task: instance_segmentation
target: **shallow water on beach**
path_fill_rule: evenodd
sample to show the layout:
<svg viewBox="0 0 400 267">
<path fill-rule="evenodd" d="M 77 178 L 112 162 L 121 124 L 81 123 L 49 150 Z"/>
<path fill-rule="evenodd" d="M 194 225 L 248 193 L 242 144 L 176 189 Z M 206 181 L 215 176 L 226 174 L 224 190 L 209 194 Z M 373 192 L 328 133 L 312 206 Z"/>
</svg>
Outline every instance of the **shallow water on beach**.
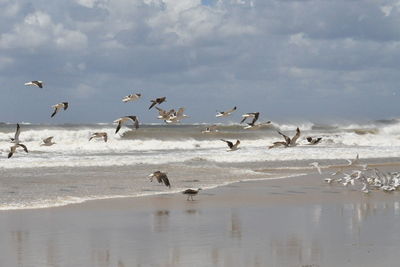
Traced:
<svg viewBox="0 0 400 267">
<path fill-rule="evenodd" d="M 359 154 L 364 163 L 398 161 L 400 157 L 400 122 L 396 119 L 384 121 L 377 121 L 365 124 L 331 125 L 320 125 L 309 123 L 299 124 L 303 132 L 297 147 L 267 149 L 274 141 L 281 141 L 281 137 L 276 133 L 278 129 L 291 136 L 295 133 L 296 124 L 275 124 L 260 130 L 244 130 L 240 124 L 219 125 L 219 131 L 211 134 L 200 133 L 207 125 L 200 124 L 186 125 L 144 125 L 136 131 L 124 126 L 119 134 L 114 135 L 115 125 L 109 124 L 75 125 L 43 125 L 21 124 L 21 142 L 27 145 L 29 153 L 19 151 L 7 160 L 10 144 L 9 139 L 15 132 L 15 124 L 0 124 L 0 210 L 50 207 L 82 202 L 86 200 L 157 194 L 168 192 L 178 192 L 189 187 L 210 188 L 243 180 L 291 177 L 295 173 L 305 173 L 314 171 L 309 165 L 312 161 L 317 161 L 324 165 L 340 165 Z M 157 170 L 167 172 L 172 184 L 171 190 L 159 184 L 149 182 L 148 175 Z M 231 140 L 241 139 L 241 145 L 239 151 L 227 152 L 227 147 L 221 138 Z M 107 144 L 101 140 L 88 141 L 90 134 L 101 131 L 108 132 L 109 138 Z M 307 145 L 306 136 L 323 137 L 322 142 L 315 146 Z M 41 139 L 49 136 L 54 136 L 55 145 L 48 147 L 40 145 Z"/>
</svg>

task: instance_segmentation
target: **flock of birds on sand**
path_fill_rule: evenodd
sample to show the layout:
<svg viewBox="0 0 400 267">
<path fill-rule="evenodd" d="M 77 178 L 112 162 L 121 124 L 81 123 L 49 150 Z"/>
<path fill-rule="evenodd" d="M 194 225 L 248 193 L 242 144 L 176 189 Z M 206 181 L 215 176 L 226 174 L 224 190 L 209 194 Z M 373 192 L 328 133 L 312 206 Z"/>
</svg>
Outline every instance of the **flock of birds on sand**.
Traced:
<svg viewBox="0 0 400 267">
<path fill-rule="evenodd" d="M 317 162 L 310 163 L 311 166 L 317 169 L 318 173 L 324 177 L 324 181 L 330 184 L 337 184 L 342 185 L 346 187 L 350 185 L 360 189 L 360 191 L 367 194 L 371 192 L 371 190 L 381 190 L 385 192 L 392 192 L 400 189 L 400 172 L 383 172 L 377 168 L 369 168 L 368 164 L 361 164 L 358 153 L 354 160 L 347 159 L 348 164 L 344 166 L 338 170 L 334 172 L 329 173 L 328 177 L 325 176 L 326 174 L 322 172 L 322 166 Z"/>
<path fill-rule="evenodd" d="M 392 191 L 397 189 L 400 184 L 400 173 L 389 173 L 385 174 L 376 169 L 369 169 L 364 165 L 359 165 L 358 154 L 357 159 L 350 162 L 346 169 L 353 167 L 363 167 L 356 169 L 349 173 L 340 170 L 332 174 L 332 178 L 325 179 L 328 183 L 335 182 L 345 185 L 359 183 L 363 184 L 362 192 L 368 193 L 371 188 L 380 188 L 385 191 Z M 175 109 L 165 110 L 158 106 L 166 101 L 166 97 L 160 97 L 155 99 L 150 100 L 151 104 L 149 110 L 153 108 L 157 109 L 158 113 L 157 119 L 163 120 L 166 124 L 177 123 L 188 117 L 184 112 L 185 108 L 181 107 L 176 112 Z M 243 113 L 240 124 L 247 123 L 242 129 L 259 129 L 265 126 L 271 125 L 271 121 L 259 122 L 260 112 Z M 297 127 L 295 135 L 291 138 L 278 130 L 277 133 L 283 137 L 283 141 L 276 141 L 267 148 L 270 149 L 277 147 L 291 147 L 296 146 L 301 134 L 301 130 Z M 10 139 L 13 144 L 8 154 L 8 158 L 12 157 L 19 146 L 28 154 L 28 148 L 24 144 L 20 142 L 19 136 L 21 131 L 19 123 L 17 127 L 14 137 Z M 132 115 L 117 118 L 113 123 L 117 123 L 115 134 L 119 132 L 123 124 L 131 122 L 136 130 L 139 128 L 139 117 Z M 151 181 L 155 178 L 159 182 L 170 188 L 171 186 L 167 174 L 160 171 L 157 171 L 149 175 Z M 61 110 L 67 110 L 69 106 L 69 102 L 62 102 L 51 106 L 54 110 L 50 117 L 52 118 Z M 219 139 L 228 145 L 228 151 L 235 151 L 239 149 L 240 140 L 233 141 L 222 139 Z M 105 132 L 95 132 L 89 138 L 89 142 L 93 139 L 102 139 L 106 143 L 109 135 Z M 139 93 L 135 93 L 123 97 L 122 102 L 125 103 L 138 100 L 143 96 Z M 232 109 L 225 111 L 217 111 L 216 118 L 227 117 L 237 110 L 236 105 Z M 193 196 L 197 194 L 202 188 L 196 189 L 188 189 L 183 192 L 193 201 Z M 53 135 L 42 140 L 41 146 L 51 146 L 56 144 L 53 140 Z M 218 125 L 211 125 L 201 132 L 205 134 L 218 132 Z M 306 138 L 309 145 L 315 145 L 321 142 L 322 138 L 318 137 L 315 138 L 310 136 Z M 36 86 L 42 89 L 44 85 L 43 81 L 35 81 L 25 83 L 26 86 Z M 310 164 L 317 169 L 321 175 L 321 168 L 317 162 Z M 337 178 L 341 173 L 343 177 Z"/>
</svg>

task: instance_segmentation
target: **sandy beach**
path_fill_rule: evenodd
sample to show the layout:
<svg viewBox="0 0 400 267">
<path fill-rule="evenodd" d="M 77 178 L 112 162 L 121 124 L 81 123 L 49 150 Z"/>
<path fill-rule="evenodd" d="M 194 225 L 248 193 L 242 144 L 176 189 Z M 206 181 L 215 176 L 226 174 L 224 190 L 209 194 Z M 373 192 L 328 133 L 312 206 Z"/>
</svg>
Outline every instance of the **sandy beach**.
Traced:
<svg viewBox="0 0 400 267">
<path fill-rule="evenodd" d="M 166 194 L 153 196 L 90 201 L 56 208 L 4 211 L 0 211 L 0 250 L 0 266 L 204 266 L 394 266 L 398 264 L 397 253 L 400 247 L 400 205 L 399 192 L 385 193 L 377 190 L 366 195 L 355 189 L 325 184 L 319 175 L 310 174 L 302 176 L 284 179 L 240 182 L 213 189 L 201 191 L 194 201 L 187 201 L 183 194 Z M 398 169 L 396 165 L 384 167 L 388 170 Z"/>
</svg>

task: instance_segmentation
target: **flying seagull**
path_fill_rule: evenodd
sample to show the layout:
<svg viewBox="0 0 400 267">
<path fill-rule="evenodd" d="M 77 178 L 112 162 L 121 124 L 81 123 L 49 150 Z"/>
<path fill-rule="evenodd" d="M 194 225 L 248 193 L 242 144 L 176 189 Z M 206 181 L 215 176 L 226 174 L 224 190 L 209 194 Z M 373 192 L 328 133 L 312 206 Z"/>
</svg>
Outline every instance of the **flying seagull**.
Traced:
<svg viewBox="0 0 400 267">
<path fill-rule="evenodd" d="M 10 147 L 10 151 L 8 155 L 8 158 L 11 158 L 16 151 L 16 150 L 18 147 L 22 147 L 26 153 L 28 153 L 28 149 L 27 148 L 24 144 L 18 143 L 19 144 L 14 144 L 14 145 Z"/>
<path fill-rule="evenodd" d="M 314 145 L 319 143 L 322 139 L 321 137 L 316 138 L 308 137 L 306 138 L 309 143 L 307 144 L 312 145 Z"/>
<path fill-rule="evenodd" d="M 289 147 L 298 145 L 296 143 L 298 139 L 299 138 L 301 133 L 299 128 L 297 126 L 296 133 L 292 138 L 291 138 L 287 136 L 279 131 L 277 132 L 284 137 L 285 141 L 283 142 L 274 142 L 273 145 L 269 146 L 269 149 L 279 146 Z"/>
<path fill-rule="evenodd" d="M 243 118 L 240 123 L 242 123 L 248 118 L 253 118 L 253 121 L 251 123 L 253 124 L 258 120 L 259 116 L 259 112 L 254 112 L 252 113 L 247 113 L 242 115 L 242 119 Z"/>
<path fill-rule="evenodd" d="M 219 111 L 216 116 L 217 117 L 224 117 L 228 116 L 232 113 L 238 108 L 236 106 L 230 110 L 226 111 Z"/>
<path fill-rule="evenodd" d="M 318 162 L 313 162 L 309 164 L 311 166 L 317 169 L 317 170 L 319 174 L 322 174 L 321 169 L 321 167 L 320 167 Z"/>
<path fill-rule="evenodd" d="M 240 140 L 236 140 L 236 142 L 234 145 L 231 141 L 223 140 L 225 139 L 220 139 L 221 141 L 226 142 L 229 148 L 228 152 L 229 151 L 234 151 L 239 149 L 238 147 L 240 143 Z"/>
<path fill-rule="evenodd" d="M 139 99 L 141 96 L 141 94 L 137 93 L 133 94 L 131 94 L 127 96 L 126 96 L 121 100 L 126 103 L 130 101 L 134 101 Z"/>
<path fill-rule="evenodd" d="M 256 123 L 252 122 L 250 123 L 246 123 L 249 124 L 242 129 L 258 129 L 260 128 L 271 124 L 271 121 L 267 121 L 267 122 L 260 123 Z"/>
<path fill-rule="evenodd" d="M 118 123 L 115 133 L 118 133 L 122 125 L 122 123 L 126 122 L 130 120 L 134 123 L 135 129 L 138 129 L 139 127 L 139 121 L 137 116 L 123 116 L 125 117 L 118 118 L 118 119 L 114 121 L 114 123 Z"/>
<path fill-rule="evenodd" d="M 62 102 L 60 103 L 59 103 L 55 105 L 52 106 L 53 109 L 54 107 L 54 111 L 51 116 L 52 117 L 54 117 L 58 111 L 62 109 L 66 110 L 68 107 L 68 102 Z"/>
<path fill-rule="evenodd" d="M 189 198 L 193 201 L 193 196 L 197 195 L 198 194 L 200 190 L 203 190 L 200 188 L 196 189 L 198 190 L 194 189 L 187 189 L 181 193 L 187 195 L 188 195 L 187 200 L 188 202 Z"/>
<path fill-rule="evenodd" d="M 53 137 L 54 136 L 49 136 L 51 137 L 48 137 L 42 140 L 44 142 L 39 146 L 52 146 L 53 144 L 57 144 L 56 143 L 52 141 Z"/>
<path fill-rule="evenodd" d="M 36 86 L 40 88 L 43 88 L 44 83 L 41 81 L 35 81 L 37 80 L 33 81 L 27 82 L 23 85 L 30 86 Z"/>
<path fill-rule="evenodd" d="M 97 132 L 93 133 L 89 139 L 90 142 L 93 138 L 103 138 L 104 142 L 107 142 L 108 138 L 108 136 L 106 132 Z"/>
<path fill-rule="evenodd" d="M 167 120 L 164 121 L 167 123 L 175 123 L 179 122 L 183 119 L 188 117 L 184 112 L 185 108 L 181 107 L 178 111 L 171 114 Z"/>
<path fill-rule="evenodd" d="M 158 104 L 160 104 L 164 102 L 166 102 L 166 97 L 161 97 L 159 98 L 154 99 L 156 100 L 151 100 L 152 104 L 150 105 L 149 110 L 153 107 Z"/>
<path fill-rule="evenodd" d="M 212 125 L 208 127 L 205 127 L 207 128 L 200 133 L 209 133 L 218 132 L 217 125 Z"/>
<path fill-rule="evenodd" d="M 164 183 L 165 185 L 166 186 L 170 188 L 171 186 L 168 178 L 166 173 L 164 173 L 160 171 L 157 171 L 149 175 L 150 179 L 151 183 L 152 182 L 154 177 L 157 179 L 158 183 Z"/>
<path fill-rule="evenodd" d="M 168 111 L 167 111 L 156 106 L 155 108 L 159 111 L 159 116 L 156 118 L 159 119 L 165 120 L 169 119 L 172 114 L 176 112 L 174 111 L 176 110 L 172 109 Z"/>
</svg>

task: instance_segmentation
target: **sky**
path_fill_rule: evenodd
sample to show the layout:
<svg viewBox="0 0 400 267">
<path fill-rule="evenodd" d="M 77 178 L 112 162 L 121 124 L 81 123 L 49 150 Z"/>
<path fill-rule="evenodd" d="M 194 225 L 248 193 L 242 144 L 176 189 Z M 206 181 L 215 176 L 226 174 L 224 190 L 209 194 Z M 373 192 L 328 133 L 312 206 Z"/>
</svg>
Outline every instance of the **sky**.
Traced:
<svg viewBox="0 0 400 267">
<path fill-rule="evenodd" d="M 148 110 L 150 99 L 166 96 L 168 101 L 159 106 L 166 109 L 186 107 L 187 123 L 239 121 L 242 113 L 261 111 L 260 120 L 276 121 L 303 120 L 322 122 L 326 120 L 368 120 L 400 117 L 400 1 L 354 0 L 114 0 L 66 0 L 54 1 L 0 0 L 0 59 L 1 105 L 0 122 L 67 123 L 111 122 L 121 116 L 136 115 L 144 122 L 157 122 L 155 110 Z M 216 110 L 230 110 L 234 105 L 239 108 L 232 118 L 215 119 Z M 69 101 L 69 109 L 50 118 L 53 104 Z M 142 93 L 142 98 L 136 102 L 122 103 L 121 98 L 132 93 Z M 46 84 L 43 89 L 23 85 L 30 80 L 42 80 Z"/>
</svg>

